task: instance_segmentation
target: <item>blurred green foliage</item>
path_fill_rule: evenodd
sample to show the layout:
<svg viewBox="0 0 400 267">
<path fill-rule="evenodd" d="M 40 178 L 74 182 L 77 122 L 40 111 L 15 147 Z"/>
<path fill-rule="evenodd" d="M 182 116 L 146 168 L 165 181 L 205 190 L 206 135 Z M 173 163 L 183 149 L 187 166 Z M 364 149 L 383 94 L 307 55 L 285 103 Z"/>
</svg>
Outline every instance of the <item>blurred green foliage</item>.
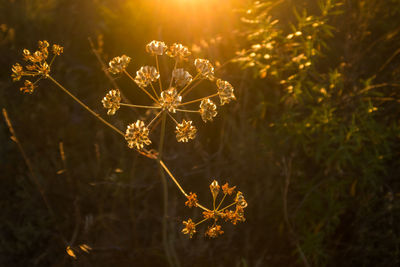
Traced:
<svg viewBox="0 0 400 267">
<path fill-rule="evenodd" d="M 208 1 L 78 0 L 0 0 L 0 107 L 7 109 L 17 135 L 52 206 L 53 214 L 48 211 L 31 179 L 31 175 L 4 122 L 0 123 L 1 216 L 0 266 L 132 266 L 166 266 L 166 261 L 161 242 L 162 192 L 156 164 L 129 150 L 120 138 L 100 124 L 50 83 L 44 81 L 33 95 L 22 95 L 11 81 L 10 68 L 19 58 L 23 48 L 34 49 L 38 40 L 45 39 L 65 46 L 64 55 L 55 62 L 53 75 L 95 111 L 105 116 L 100 100 L 111 86 L 90 49 L 87 38 L 104 44 L 102 48 L 104 60 L 125 53 L 133 58 L 130 72 L 149 61 L 143 45 L 156 38 L 170 43 L 181 42 L 192 47 L 194 54 L 222 63 L 235 57 L 232 64 L 223 65 L 218 75 L 232 82 L 236 90 L 237 103 L 221 109 L 216 121 L 199 128 L 199 138 L 190 144 L 177 144 L 171 134 L 166 145 L 166 161 L 187 190 L 196 192 L 201 200 L 212 201 L 207 187 L 214 178 L 238 186 L 247 198 L 246 222 L 235 227 L 228 225 L 222 238 L 209 241 L 199 234 L 191 241 L 180 233 L 182 220 L 197 214 L 183 206 L 184 200 L 173 185 L 169 184 L 169 239 L 183 266 L 292 266 L 303 265 L 302 252 L 311 266 L 397 266 L 400 258 L 400 231 L 398 223 L 400 208 L 399 130 L 400 2 L 396 0 L 322 0 Z M 90 254 L 77 253 L 77 261 L 66 254 L 65 247 L 88 243 L 93 249 Z M 133 111 L 109 120 L 120 129 L 143 114 Z M 143 100 L 124 78 L 116 80 L 128 98 Z M 65 166 L 58 150 L 61 142 L 65 151 Z"/>
</svg>

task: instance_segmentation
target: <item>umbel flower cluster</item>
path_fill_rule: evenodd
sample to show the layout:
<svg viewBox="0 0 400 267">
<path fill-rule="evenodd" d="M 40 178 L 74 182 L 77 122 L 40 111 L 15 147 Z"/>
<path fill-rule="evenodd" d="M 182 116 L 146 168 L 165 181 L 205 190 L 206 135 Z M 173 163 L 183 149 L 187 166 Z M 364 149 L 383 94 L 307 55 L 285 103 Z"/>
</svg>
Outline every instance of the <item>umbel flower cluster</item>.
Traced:
<svg viewBox="0 0 400 267">
<path fill-rule="evenodd" d="M 217 204 L 218 195 L 219 195 L 221 187 L 215 179 L 210 185 L 210 189 L 213 199 L 213 209 L 208 209 L 199 204 L 195 193 L 191 193 L 185 197 L 187 197 L 185 205 L 189 207 L 198 207 L 203 209 L 203 220 L 196 223 L 190 218 L 186 221 L 183 221 L 184 228 L 182 229 L 182 233 L 189 235 L 190 239 L 196 233 L 196 226 L 209 220 L 213 221 L 204 234 L 210 238 L 214 238 L 224 233 L 221 226 L 218 222 L 223 220 L 227 222 L 230 222 L 235 225 L 239 222 L 245 222 L 244 210 L 247 206 L 247 203 L 242 193 L 238 190 L 232 203 L 224 207 L 221 207 L 226 197 L 234 194 L 236 186 L 230 187 L 228 183 L 224 184 L 222 188 L 223 195 L 220 199 L 219 203 Z M 235 209 L 228 209 L 233 207 Z"/>
<path fill-rule="evenodd" d="M 180 44 L 174 44 L 168 47 L 164 42 L 158 41 L 153 41 L 146 45 L 146 50 L 151 56 L 155 57 L 155 66 L 142 66 L 136 72 L 135 78 L 127 71 L 127 67 L 131 60 L 128 56 L 124 55 L 113 58 L 109 63 L 109 71 L 113 74 L 125 74 L 138 86 L 141 91 L 147 95 L 152 102 L 151 105 L 136 105 L 125 103 L 121 103 L 120 93 L 118 89 L 111 89 L 105 96 L 102 101 L 103 105 L 107 110 L 107 115 L 114 115 L 119 108 L 123 106 L 157 110 L 156 114 L 150 122 L 146 123 L 140 120 L 128 125 L 126 131 L 125 138 L 130 148 L 134 148 L 140 150 L 151 143 L 150 136 L 150 126 L 158 120 L 163 113 L 167 114 L 176 126 L 175 134 L 178 142 L 187 142 L 196 137 L 197 129 L 192 120 L 182 119 L 179 123 L 174 116 L 177 112 L 184 113 L 195 113 L 199 114 L 204 122 L 212 121 L 217 114 L 217 105 L 213 99 L 219 97 L 219 104 L 223 105 L 235 100 L 234 89 L 229 82 L 215 77 L 213 65 L 206 59 L 202 59 L 198 58 L 194 60 L 193 65 L 196 73 L 192 75 L 183 65 L 188 61 L 191 54 L 188 48 Z M 203 80 L 211 81 L 216 89 L 216 93 L 197 99 L 183 101 L 186 95 L 199 84 Z M 175 60 L 175 65 L 168 80 L 162 81 L 159 68 L 159 57 L 164 55 Z M 200 103 L 197 109 L 190 108 L 197 103 Z"/>
<path fill-rule="evenodd" d="M 123 106 L 156 110 L 155 116 L 147 123 L 141 120 L 129 124 L 125 132 L 122 131 L 108 122 L 86 105 L 50 75 L 50 70 L 55 58 L 63 53 L 63 47 L 54 44 L 51 48 L 52 57 L 48 63 L 50 44 L 46 41 L 39 41 L 39 49 L 33 53 L 26 49 L 23 50 L 23 58 L 27 65 L 23 66 L 18 63 L 12 66 L 12 77 L 15 82 L 26 76 L 36 79 L 35 83 L 25 79 L 24 86 L 20 90 L 26 93 L 33 93 L 37 83 L 44 78 L 51 81 L 59 88 L 105 125 L 109 127 L 123 137 L 127 142 L 129 148 L 135 149 L 143 155 L 157 162 L 186 198 L 185 206 L 203 209 L 203 219 L 196 223 L 190 218 L 183 222 L 184 227 L 182 232 L 192 238 L 196 231 L 196 227 L 203 222 L 212 221 L 205 234 L 212 239 L 224 233 L 219 222 L 224 221 L 234 224 L 245 221 L 244 213 L 247 203 L 242 193 L 238 191 L 234 195 L 236 187 L 229 187 L 228 182 L 221 187 L 216 180 L 211 183 L 210 188 L 213 199 L 213 208 L 209 209 L 200 204 L 195 193 L 187 194 L 162 160 L 162 144 L 159 151 L 148 150 L 144 147 L 151 144 L 149 127 L 162 117 L 161 144 L 164 137 L 165 121 L 168 116 L 176 126 L 175 134 L 178 142 L 188 142 L 196 137 L 197 130 L 190 119 L 183 119 L 179 123 L 174 116 L 178 112 L 186 115 L 195 113 L 199 114 L 204 122 L 212 121 L 217 114 L 217 100 L 221 106 L 235 100 L 234 89 L 229 82 L 215 77 L 214 68 L 208 59 L 193 59 L 193 76 L 183 65 L 188 62 L 191 54 L 188 48 L 180 44 L 174 44 L 168 47 L 164 42 L 152 41 L 146 47 L 146 51 L 155 57 L 155 66 L 143 66 L 138 69 L 134 78 L 126 69 L 132 58 L 125 55 L 113 58 L 109 63 L 108 71 L 115 75 L 124 74 L 136 84 L 141 91 L 147 95 L 152 102 L 152 105 L 138 105 L 121 102 L 121 92 L 117 89 L 111 89 L 102 100 L 102 104 L 107 110 L 107 115 L 113 115 Z M 183 101 L 186 96 L 192 90 L 202 81 L 209 81 L 216 89 L 215 93 L 198 99 Z M 175 63 L 169 81 L 161 81 L 158 57 L 164 55 L 173 59 Z M 74 251 L 80 251 L 71 244 L 65 249 L 71 257 L 75 257 Z M 225 207 L 221 206 L 228 196 L 233 196 L 233 202 Z M 87 253 L 91 248 L 86 245 L 79 248 Z M 218 198 L 222 187 L 223 196 Z M 199 104 L 198 108 L 192 108 L 195 104 Z"/>
</svg>

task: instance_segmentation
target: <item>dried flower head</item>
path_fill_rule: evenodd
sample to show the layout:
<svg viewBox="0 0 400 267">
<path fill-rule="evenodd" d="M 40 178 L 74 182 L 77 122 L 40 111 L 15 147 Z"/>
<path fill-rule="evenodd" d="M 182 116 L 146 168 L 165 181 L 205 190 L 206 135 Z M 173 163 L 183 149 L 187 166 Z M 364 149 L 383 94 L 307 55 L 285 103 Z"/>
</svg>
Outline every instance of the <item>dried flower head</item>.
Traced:
<svg viewBox="0 0 400 267">
<path fill-rule="evenodd" d="M 193 77 L 191 76 L 189 72 L 186 71 L 182 68 L 177 69 L 173 70 L 172 74 L 172 78 L 174 79 L 176 85 L 180 87 L 182 87 L 188 84 L 192 81 Z"/>
<path fill-rule="evenodd" d="M 136 72 L 135 83 L 140 87 L 147 87 L 150 83 L 156 81 L 158 78 L 159 80 L 160 75 L 156 68 L 152 66 L 143 66 Z"/>
<path fill-rule="evenodd" d="M 215 200 L 220 190 L 220 187 L 217 181 L 215 179 L 210 185 L 210 190 L 212 194 L 214 200 Z"/>
<path fill-rule="evenodd" d="M 210 62 L 206 59 L 199 59 L 199 58 L 195 60 L 194 64 L 196 68 L 196 69 L 201 75 L 201 76 L 210 80 L 213 80 L 214 78 L 214 68 Z"/>
<path fill-rule="evenodd" d="M 231 195 L 234 191 L 236 187 L 237 186 L 229 187 L 229 185 L 230 184 L 226 183 L 222 186 L 223 193 L 226 194 Z"/>
<path fill-rule="evenodd" d="M 185 225 L 184 229 L 182 229 L 182 233 L 184 234 L 188 234 L 191 239 L 196 232 L 196 226 L 194 222 L 189 218 L 187 221 L 183 221 L 184 226 Z"/>
<path fill-rule="evenodd" d="M 220 99 L 221 105 L 225 105 L 223 104 L 228 103 L 232 100 L 234 100 L 236 99 L 234 93 L 233 94 L 234 89 L 232 85 L 229 82 L 218 79 L 216 83 L 218 88 L 218 94 Z"/>
<path fill-rule="evenodd" d="M 189 207 L 189 208 L 194 207 L 196 207 L 198 202 L 197 195 L 194 193 L 190 192 L 190 194 L 186 196 L 188 200 L 185 203 L 185 205 Z"/>
<path fill-rule="evenodd" d="M 20 92 L 21 91 L 24 93 L 29 93 L 29 94 L 33 93 L 33 92 L 36 87 L 31 81 L 27 80 L 24 81 L 24 86 L 20 88 Z"/>
<path fill-rule="evenodd" d="M 121 102 L 120 91 L 117 89 L 113 89 L 109 91 L 103 99 L 102 102 L 104 108 L 108 109 L 107 114 L 110 115 L 114 115 L 116 112 L 120 107 L 120 100 Z"/>
<path fill-rule="evenodd" d="M 179 104 L 181 103 L 182 98 L 178 93 L 176 89 L 177 88 L 172 87 L 168 89 L 161 92 L 161 96 L 160 103 L 163 109 L 170 111 L 168 112 L 176 113 L 176 109 Z"/>
<path fill-rule="evenodd" d="M 131 58 L 125 55 L 121 55 L 123 56 L 118 56 L 113 58 L 109 63 L 109 71 L 114 74 L 117 74 L 125 70 L 131 60 Z"/>
<path fill-rule="evenodd" d="M 201 100 L 200 109 L 199 111 L 202 118 L 204 122 L 211 121 L 213 121 L 213 117 L 214 117 L 217 115 L 216 106 L 209 98 Z"/>
<path fill-rule="evenodd" d="M 187 47 L 182 45 L 183 44 L 174 43 L 174 44 L 170 46 L 169 50 L 167 51 L 167 55 L 171 57 L 177 58 L 179 60 L 183 60 L 190 56 L 191 54 L 191 53 Z"/>
<path fill-rule="evenodd" d="M 207 236 L 210 238 L 216 238 L 218 236 L 223 234 L 225 232 L 221 230 L 221 226 L 220 225 L 216 225 L 212 227 L 209 227 L 205 234 Z"/>
<path fill-rule="evenodd" d="M 167 47 L 164 42 L 152 40 L 149 44 L 146 45 L 146 51 L 151 54 L 154 55 L 160 55 L 160 56 L 164 54 L 167 49 Z"/>
<path fill-rule="evenodd" d="M 143 149 L 144 145 L 148 145 L 152 143 L 148 137 L 149 133 L 149 129 L 145 126 L 144 122 L 140 120 L 137 120 L 136 123 L 133 123 L 127 126 L 126 135 L 125 133 L 125 138 L 128 143 L 128 147 L 131 148 L 135 148 L 139 150 Z"/>
<path fill-rule="evenodd" d="M 239 207 L 243 208 L 243 209 L 247 207 L 248 204 L 247 203 L 242 193 L 243 192 L 238 191 L 236 196 L 235 201 Z"/>
<path fill-rule="evenodd" d="M 12 66 L 12 75 L 11 75 L 13 79 L 13 81 L 19 81 L 23 75 L 23 67 L 18 63 L 16 63 L 16 64 Z"/>
<path fill-rule="evenodd" d="M 176 132 L 175 130 L 176 136 L 176 138 L 178 142 L 188 142 L 190 138 L 191 139 L 195 139 L 197 130 L 195 126 L 192 125 L 192 121 L 190 121 L 182 120 L 182 123 L 178 124 L 176 127 Z"/>
<path fill-rule="evenodd" d="M 63 47 L 59 46 L 61 45 L 54 44 L 52 48 L 53 50 L 53 52 L 54 54 L 59 56 L 60 55 L 63 53 Z"/>
</svg>

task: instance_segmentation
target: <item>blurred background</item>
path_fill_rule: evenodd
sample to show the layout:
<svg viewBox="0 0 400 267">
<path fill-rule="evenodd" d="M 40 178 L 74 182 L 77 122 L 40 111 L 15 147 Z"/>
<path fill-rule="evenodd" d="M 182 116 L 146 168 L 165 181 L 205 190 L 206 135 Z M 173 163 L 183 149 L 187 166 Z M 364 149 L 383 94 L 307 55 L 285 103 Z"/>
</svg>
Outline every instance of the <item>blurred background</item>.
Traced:
<svg viewBox="0 0 400 267">
<path fill-rule="evenodd" d="M 10 139 L 11 133 L 3 117 L 0 121 L 0 266 L 169 266 L 162 242 L 163 194 L 157 163 L 127 148 L 125 141 L 96 120 L 49 81 L 43 80 L 31 96 L 18 91 L 23 84 L 11 82 L 11 65 L 21 61 L 22 49 L 36 50 L 38 39 L 64 45 L 64 53 L 53 65 L 52 76 L 98 113 L 122 130 L 133 121 L 150 115 L 135 109 L 118 111 L 116 116 L 108 117 L 100 101 L 112 87 L 89 43 L 89 37 L 104 63 L 123 53 L 133 58 L 127 70 L 132 74 L 143 65 L 153 64 L 152 59 L 145 51 L 145 45 L 153 40 L 182 43 L 192 49 L 193 57 L 206 57 L 219 68 L 216 74 L 234 86 L 237 101 L 221 107 L 214 122 L 206 124 L 195 118 L 199 136 L 189 144 L 176 143 L 172 124 L 168 124 L 164 160 L 188 192 L 196 192 L 202 203 L 212 203 L 209 185 L 213 179 L 236 186 L 246 195 L 246 222 L 235 225 L 223 225 L 224 235 L 212 240 L 204 237 L 205 225 L 199 227 L 199 233 L 191 239 L 181 233 L 182 221 L 190 217 L 198 221 L 201 217 L 200 211 L 184 207 L 185 199 L 172 183 L 168 180 L 168 242 L 175 266 L 339 266 L 398 266 L 400 262 L 400 159 L 400 97 L 400 0 L 265 0 L 261 1 L 219 0 L 40 0 L 0 0 L 0 107 L 6 110 L 21 147 Z M 136 104 L 150 104 L 129 80 L 122 76 L 115 79 L 127 99 Z M 171 69 L 168 57 L 161 60 L 161 75 Z M 206 83 L 191 96 L 204 96 L 210 85 Z M 83 243 L 93 249 L 88 254 L 78 247 Z M 76 258 L 67 255 L 67 245 L 74 249 Z M 47 207 L 42 195 L 49 201 Z"/>
</svg>

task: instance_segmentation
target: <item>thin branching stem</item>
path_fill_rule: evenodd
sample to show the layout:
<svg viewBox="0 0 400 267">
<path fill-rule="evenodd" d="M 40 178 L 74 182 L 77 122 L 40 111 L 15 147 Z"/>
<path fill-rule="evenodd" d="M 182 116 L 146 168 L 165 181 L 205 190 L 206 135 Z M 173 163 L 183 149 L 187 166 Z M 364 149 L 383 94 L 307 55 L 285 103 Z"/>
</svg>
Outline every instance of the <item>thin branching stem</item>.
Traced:
<svg viewBox="0 0 400 267">
<path fill-rule="evenodd" d="M 175 62 L 174 67 L 172 73 L 173 74 L 176 69 L 178 61 L 175 59 Z M 173 81 L 174 80 L 172 74 L 171 76 L 171 81 L 170 79 L 169 89 L 172 85 Z"/>
<path fill-rule="evenodd" d="M 190 88 L 185 92 L 182 94 L 182 98 L 183 97 L 186 95 L 200 84 L 204 79 L 201 79 L 199 80 Z"/>
<path fill-rule="evenodd" d="M 217 211 L 223 202 L 227 194 L 224 194 L 223 198 L 222 199 L 216 209 Z"/>
<path fill-rule="evenodd" d="M 208 218 L 206 218 L 202 220 L 195 224 L 195 226 L 196 226 L 210 219 Z"/>
<path fill-rule="evenodd" d="M 154 123 L 157 119 L 163 112 L 163 110 L 159 111 L 161 112 L 158 112 L 156 116 L 148 123 L 147 128 L 149 128 L 150 127 L 152 123 Z"/>
<path fill-rule="evenodd" d="M 148 91 L 143 88 L 144 87 L 139 86 L 140 89 L 144 92 L 154 101 L 159 104 L 158 100 L 151 95 Z M 122 71 L 136 84 L 136 83 L 133 77 L 125 70 Z"/>
<path fill-rule="evenodd" d="M 212 95 L 197 99 L 193 100 L 183 103 L 182 103 L 177 106 L 181 106 L 190 104 L 202 101 L 204 99 L 210 98 L 214 97 L 218 95 L 218 93 L 214 93 L 216 94 L 212 94 Z"/>
<path fill-rule="evenodd" d="M 151 81 L 150 83 L 151 87 L 154 94 L 157 99 L 158 97 L 157 93 L 152 83 Z"/>
<path fill-rule="evenodd" d="M 124 103 L 120 103 L 121 106 L 125 106 L 138 108 L 155 109 L 161 109 L 161 107 L 159 106 L 152 106 L 140 105 L 130 104 Z"/>
<path fill-rule="evenodd" d="M 190 82 L 184 87 L 183 87 L 179 93 L 180 96 L 193 82 L 197 80 L 197 79 L 201 74 L 202 73 L 197 73 L 197 75 L 193 78 L 191 82 Z"/>
<path fill-rule="evenodd" d="M 217 211 L 220 212 L 236 204 L 236 202 L 234 202 L 225 207 Z"/>
<path fill-rule="evenodd" d="M 184 112 L 195 113 L 200 113 L 200 111 L 196 110 L 192 110 L 180 109 L 176 109 L 176 111 Z"/>
<path fill-rule="evenodd" d="M 167 113 L 172 120 L 173 120 L 176 125 L 178 125 L 179 124 L 173 116 L 168 112 Z"/>
<path fill-rule="evenodd" d="M 156 65 L 158 73 L 160 74 L 160 70 L 159 66 L 158 55 L 155 55 Z M 159 79 L 159 89 L 161 93 L 163 91 L 161 79 L 159 77 L 158 81 Z"/>
<path fill-rule="evenodd" d="M 54 83 L 62 90 L 88 111 L 94 116 L 106 125 L 115 131 L 119 134 L 123 136 L 125 136 L 125 134 L 120 130 L 105 120 L 98 114 L 92 110 L 85 104 L 76 97 L 71 93 L 63 86 L 59 83 L 53 78 L 49 75 L 46 77 L 48 78 Z"/>
</svg>

